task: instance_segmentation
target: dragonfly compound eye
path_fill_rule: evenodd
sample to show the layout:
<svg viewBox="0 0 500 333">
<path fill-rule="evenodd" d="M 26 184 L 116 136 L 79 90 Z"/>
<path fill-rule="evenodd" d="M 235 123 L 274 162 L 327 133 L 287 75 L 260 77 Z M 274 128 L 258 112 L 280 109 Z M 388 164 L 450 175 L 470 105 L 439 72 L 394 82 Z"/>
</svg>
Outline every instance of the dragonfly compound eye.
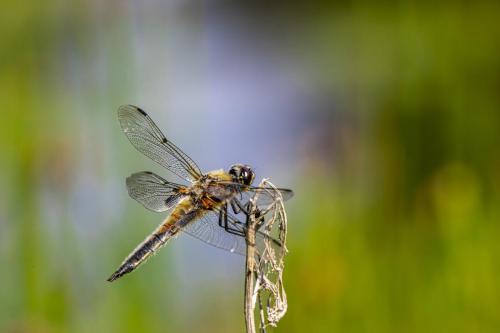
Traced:
<svg viewBox="0 0 500 333">
<path fill-rule="evenodd" d="M 244 185 L 251 185 L 251 182 L 252 184 L 254 178 L 254 174 L 250 167 L 246 166 L 242 167 L 240 175 L 241 181 Z"/>
</svg>

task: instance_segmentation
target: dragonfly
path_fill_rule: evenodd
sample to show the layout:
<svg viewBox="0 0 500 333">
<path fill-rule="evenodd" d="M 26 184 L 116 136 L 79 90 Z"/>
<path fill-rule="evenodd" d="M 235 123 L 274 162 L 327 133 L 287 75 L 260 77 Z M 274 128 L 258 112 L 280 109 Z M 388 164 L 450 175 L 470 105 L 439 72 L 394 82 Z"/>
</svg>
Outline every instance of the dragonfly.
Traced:
<svg viewBox="0 0 500 333">
<path fill-rule="evenodd" d="M 234 164 L 226 171 L 221 169 L 203 173 L 194 161 L 167 138 L 144 110 L 132 105 L 123 105 L 118 110 L 118 117 L 122 130 L 133 146 L 140 152 L 188 183 L 188 186 L 168 181 L 153 172 L 145 171 L 134 173 L 125 180 L 129 195 L 149 210 L 157 212 L 170 212 L 161 224 L 141 243 L 128 255 L 118 268 L 107 280 L 111 282 L 133 271 L 159 250 L 170 240 L 183 232 L 216 247 L 245 256 L 246 246 L 246 223 L 239 220 L 235 215 L 248 213 L 250 198 L 258 199 L 251 202 L 258 207 L 269 207 L 276 199 L 279 194 L 283 201 L 293 197 L 293 190 L 252 185 L 255 175 L 251 167 L 244 164 Z M 256 232 L 256 241 L 270 240 L 277 246 L 283 245 L 270 235 L 263 227 Z"/>
</svg>

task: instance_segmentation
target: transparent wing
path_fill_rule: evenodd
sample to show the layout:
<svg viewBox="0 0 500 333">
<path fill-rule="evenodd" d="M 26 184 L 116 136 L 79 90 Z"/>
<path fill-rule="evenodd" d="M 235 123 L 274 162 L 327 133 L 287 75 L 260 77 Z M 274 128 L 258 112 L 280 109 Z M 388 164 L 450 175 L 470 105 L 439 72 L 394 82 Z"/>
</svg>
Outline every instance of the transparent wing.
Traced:
<svg viewBox="0 0 500 333">
<path fill-rule="evenodd" d="M 273 204 L 275 202 L 278 195 L 281 195 L 283 201 L 286 201 L 293 197 L 293 191 L 289 189 L 276 188 L 266 187 L 251 187 L 246 190 L 247 191 L 239 192 L 249 199 L 255 196 L 257 198 L 256 201 L 257 206 Z"/>
<path fill-rule="evenodd" d="M 164 135 L 148 115 L 140 108 L 130 105 L 123 105 L 118 110 L 118 118 L 123 131 L 134 147 L 143 154 L 185 180 L 192 182 L 201 177 L 202 173 L 196 163 L 164 136 Z"/>
<path fill-rule="evenodd" d="M 240 221 L 235 217 L 228 213 L 227 219 L 229 227 L 232 231 L 241 234 L 238 235 L 227 231 L 219 225 L 219 218 L 220 210 L 217 209 L 212 211 L 207 211 L 205 214 L 194 221 L 182 226 L 182 231 L 210 245 L 226 250 L 230 252 L 239 254 L 244 256 L 246 252 L 246 241 L 244 236 L 246 231 L 246 224 Z M 281 246 L 280 242 L 269 235 L 263 230 L 258 230 L 256 234 L 256 246 L 258 250 L 263 248 L 264 244 L 264 240 L 269 239 L 276 246 Z"/>
<path fill-rule="evenodd" d="M 184 197 L 184 194 L 178 192 L 185 187 L 184 186 L 167 181 L 161 177 L 149 171 L 144 171 L 142 172 L 134 173 L 126 179 L 126 185 L 130 196 L 150 210 L 157 212 L 162 212 L 171 208 L 177 204 L 180 199 Z"/>
<path fill-rule="evenodd" d="M 267 187 L 251 186 L 246 186 L 238 183 L 228 182 L 220 182 L 218 183 L 226 186 L 230 186 L 236 189 L 237 194 L 235 198 L 243 204 L 248 203 L 250 199 L 256 197 L 256 206 L 259 208 L 264 209 L 268 206 L 276 202 L 277 198 L 280 194 L 284 202 L 293 197 L 294 194 L 292 190 L 288 189 Z"/>
<path fill-rule="evenodd" d="M 181 230 L 194 237 L 199 239 L 208 244 L 228 251 L 233 253 L 237 253 L 241 255 L 245 255 L 246 247 L 246 241 L 244 237 L 229 233 L 223 228 L 219 226 L 219 212 L 215 211 L 209 211 L 196 220 L 184 226 Z M 243 231 L 243 223 L 239 223 L 234 227 Z"/>
</svg>

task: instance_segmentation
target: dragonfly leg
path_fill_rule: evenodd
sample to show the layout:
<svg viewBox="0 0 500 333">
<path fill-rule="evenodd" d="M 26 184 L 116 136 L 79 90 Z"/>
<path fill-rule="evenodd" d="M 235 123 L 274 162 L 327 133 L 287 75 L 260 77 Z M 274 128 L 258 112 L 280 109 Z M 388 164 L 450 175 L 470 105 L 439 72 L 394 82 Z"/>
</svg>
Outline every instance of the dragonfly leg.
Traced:
<svg viewBox="0 0 500 333">
<path fill-rule="evenodd" d="M 226 232 L 237 235 L 238 236 L 245 236 L 245 234 L 243 230 L 239 230 L 230 226 L 228 219 L 228 207 L 226 203 L 222 208 L 219 213 L 219 226 L 225 229 Z"/>
<path fill-rule="evenodd" d="M 236 202 L 237 202 L 237 199 L 234 199 L 230 201 L 231 207 L 233 211 L 235 214 L 239 214 L 241 211 L 240 207 L 238 206 Z"/>
<path fill-rule="evenodd" d="M 219 213 L 218 222 L 219 226 L 223 228 L 225 228 L 224 223 L 226 209 L 227 205 L 223 206 Z"/>
<path fill-rule="evenodd" d="M 243 204 L 237 198 L 233 198 L 231 201 L 231 206 L 235 214 L 240 214 L 238 213 L 242 212 L 246 215 L 249 215 L 249 212 L 250 202 Z"/>
</svg>

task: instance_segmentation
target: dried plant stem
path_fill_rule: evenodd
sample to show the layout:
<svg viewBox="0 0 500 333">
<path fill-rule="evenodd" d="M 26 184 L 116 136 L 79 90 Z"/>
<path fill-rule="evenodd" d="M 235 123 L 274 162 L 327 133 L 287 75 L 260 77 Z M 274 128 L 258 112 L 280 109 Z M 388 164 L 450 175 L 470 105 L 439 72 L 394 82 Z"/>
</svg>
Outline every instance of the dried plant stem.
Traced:
<svg viewBox="0 0 500 333">
<path fill-rule="evenodd" d="M 259 187 L 268 189 L 273 195 L 273 201 L 265 208 L 256 206 L 261 192 L 256 193 L 250 200 L 246 213 L 246 258 L 245 281 L 244 309 L 246 328 L 247 333 L 256 333 L 255 316 L 255 307 L 258 306 L 258 310 L 260 333 L 265 333 L 267 326 L 276 326 L 279 320 L 283 317 L 287 310 L 287 302 L 283 282 L 284 257 L 287 252 L 286 245 L 287 220 L 283 204 L 283 199 L 280 193 L 267 179 L 263 179 Z M 262 232 L 270 236 L 257 246 L 256 241 L 256 232 Z M 272 230 L 278 232 L 278 240 L 272 240 Z M 279 246 L 276 248 L 276 241 Z"/>
<path fill-rule="evenodd" d="M 247 226 L 246 241 L 247 245 L 246 256 L 245 285 L 245 293 L 244 300 L 245 304 L 244 309 L 245 315 L 246 329 L 247 333 L 255 333 L 255 328 L 254 305 L 253 299 L 254 289 L 255 265 L 256 265 L 255 258 L 255 230 L 256 224 L 255 214 L 250 214 L 248 217 Z"/>
</svg>

